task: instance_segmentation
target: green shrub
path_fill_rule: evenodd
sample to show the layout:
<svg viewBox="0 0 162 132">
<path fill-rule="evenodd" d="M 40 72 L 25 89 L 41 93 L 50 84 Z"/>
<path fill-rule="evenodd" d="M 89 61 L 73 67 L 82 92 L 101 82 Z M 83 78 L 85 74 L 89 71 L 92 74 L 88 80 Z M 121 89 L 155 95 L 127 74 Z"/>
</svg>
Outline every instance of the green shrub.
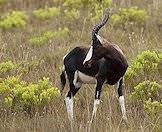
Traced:
<svg viewBox="0 0 162 132">
<path fill-rule="evenodd" d="M 35 17 L 42 20 L 46 20 L 51 19 L 58 16 L 60 13 L 60 8 L 54 7 L 50 7 L 52 8 L 48 8 L 35 10 L 34 9 L 33 13 Z"/>
<path fill-rule="evenodd" d="M 39 46 L 44 45 L 44 44 L 49 42 L 49 40 L 55 36 L 56 36 L 55 32 L 49 31 L 47 31 L 43 33 L 39 36 L 30 38 L 29 41 L 30 44 L 33 45 Z"/>
<path fill-rule="evenodd" d="M 66 10 L 64 11 L 65 15 L 65 19 L 69 20 L 73 20 L 71 21 L 78 19 L 80 14 L 79 15 L 79 11 L 75 9 L 71 9 L 73 10 Z"/>
<path fill-rule="evenodd" d="M 90 16 L 89 16 L 92 22 L 97 21 L 98 21 L 102 18 L 103 14 L 103 12 L 106 8 L 110 8 L 110 7 L 112 4 L 112 0 L 108 0 L 98 1 L 96 0 L 95 4 L 94 2 L 93 4 L 93 8 L 91 8 L 90 12 Z"/>
<path fill-rule="evenodd" d="M 40 36 L 32 37 L 29 39 L 29 43 L 34 46 L 34 45 L 37 46 L 41 46 L 48 43 L 50 40 L 55 38 L 56 39 L 64 38 L 68 36 L 69 32 L 69 29 L 65 27 L 66 28 L 61 29 L 60 27 L 58 30 L 59 31 L 47 31 L 41 34 Z"/>
<path fill-rule="evenodd" d="M 1 18 L 0 23 L 0 28 L 6 29 L 15 28 L 24 27 L 26 24 L 27 16 L 24 12 L 20 11 L 11 11 L 13 12 L 9 13 Z"/>
<path fill-rule="evenodd" d="M 73 9 L 76 8 L 74 9 L 78 8 L 77 9 L 83 6 L 82 4 L 82 0 L 65 0 L 63 4 L 63 6 Z"/>
<path fill-rule="evenodd" d="M 161 53 L 157 53 L 154 51 L 144 51 L 135 58 L 131 65 L 128 69 L 125 75 L 125 79 L 130 83 L 131 81 L 131 87 L 134 86 L 135 86 L 132 93 L 129 96 L 129 100 L 133 102 L 139 106 L 137 107 L 142 107 L 149 115 L 153 115 L 158 114 L 159 110 L 161 107 L 162 93 L 161 95 L 162 90 L 162 86 L 158 83 L 154 81 L 150 81 L 158 78 L 155 77 L 159 76 L 160 65 L 162 60 L 161 55 Z M 148 81 L 143 81 L 143 80 L 147 80 Z"/>
<path fill-rule="evenodd" d="M 8 62 L 4 62 L 0 63 L 0 73 L 3 73 L 11 71 L 15 69 L 16 67 L 16 65 L 11 61 L 6 61 Z"/>
<path fill-rule="evenodd" d="M 159 55 L 154 51 L 145 51 L 143 52 L 137 56 L 137 58 L 133 61 L 131 65 L 128 69 L 125 75 L 125 79 L 128 80 L 135 77 L 144 75 L 145 77 L 150 74 L 154 72 L 158 71 L 158 67 L 160 60 Z"/>
<path fill-rule="evenodd" d="M 13 109 L 11 110 L 14 111 L 23 111 L 32 112 L 33 109 L 45 107 L 46 105 L 57 97 L 59 96 L 59 90 L 55 87 L 52 86 L 49 81 L 49 78 L 44 78 L 37 83 L 27 83 L 23 81 L 22 81 L 17 77 L 10 77 L 0 81 L 0 94 L 2 98 L 3 96 L 3 103 L 5 107 Z"/>
<path fill-rule="evenodd" d="M 152 101 L 152 100 L 150 97 L 149 100 L 145 101 L 144 108 L 147 113 L 152 116 L 154 116 L 160 113 L 162 113 L 162 102 L 156 101 Z"/>
<path fill-rule="evenodd" d="M 0 5 L 7 3 L 8 0 L 0 0 Z"/>
<path fill-rule="evenodd" d="M 143 106 L 145 111 L 150 115 L 152 116 L 153 115 L 159 114 L 160 111 L 162 111 L 162 101 L 161 103 L 162 97 L 162 93 L 161 95 L 162 90 L 162 86 L 156 82 L 152 82 L 148 80 L 140 83 L 135 87 L 134 86 L 134 90 L 129 96 L 129 100 L 134 102 L 136 104 L 137 102 L 138 106 L 141 105 Z"/>
<path fill-rule="evenodd" d="M 156 82 L 151 82 L 148 80 L 140 83 L 135 87 L 134 88 L 134 93 L 133 91 L 130 95 L 131 99 L 135 100 L 136 101 L 140 101 L 142 102 L 147 101 L 150 97 L 152 100 L 156 100 L 159 96 L 161 89 L 162 91 L 162 86 Z"/>
<path fill-rule="evenodd" d="M 97 21 L 98 21 L 102 18 L 103 14 L 103 10 L 101 6 L 102 5 L 96 4 L 94 5 L 94 9 L 92 9 L 90 16 L 89 16 L 92 22 Z"/>
<path fill-rule="evenodd" d="M 66 26 L 65 28 L 61 29 L 63 28 L 59 28 L 58 31 L 54 32 L 56 33 L 56 38 L 58 39 L 63 38 L 63 39 L 67 37 L 68 37 L 68 36 L 70 32 L 68 28 Z"/>
<path fill-rule="evenodd" d="M 142 26 L 146 23 L 148 16 L 147 12 L 144 10 L 140 9 L 136 7 L 132 7 L 128 8 L 121 8 L 118 13 L 111 16 L 111 22 L 114 26 L 118 26 L 121 27 L 119 26 L 125 27 L 130 24 L 136 25 L 138 26 Z"/>
<path fill-rule="evenodd" d="M 90 10 L 95 6 L 93 5 L 97 5 L 96 4 L 101 6 L 105 8 L 111 7 L 110 6 L 112 2 L 112 0 L 101 0 L 103 1 L 95 0 L 65 0 L 63 4 L 63 6 L 64 6 L 71 9 L 76 9 L 85 8 L 89 8 Z"/>
<path fill-rule="evenodd" d="M 160 54 L 159 55 L 160 61 L 158 66 L 158 70 L 160 74 L 161 78 L 162 76 L 162 53 Z"/>
</svg>

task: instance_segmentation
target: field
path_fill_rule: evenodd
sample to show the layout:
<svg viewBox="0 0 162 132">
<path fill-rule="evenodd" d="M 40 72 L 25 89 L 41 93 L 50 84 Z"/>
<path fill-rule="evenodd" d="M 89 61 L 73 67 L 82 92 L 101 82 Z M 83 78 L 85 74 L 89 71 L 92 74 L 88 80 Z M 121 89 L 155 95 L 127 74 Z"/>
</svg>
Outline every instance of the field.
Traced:
<svg viewBox="0 0 162 132">
<path fill-rule="evenodd" d="M 161 132 L 162 130 L 162 1 L 160 0 L 67 0 L 0 0 L 0 132 L 68 132 L 72 131 L 65 107 L 64 100 L 64 96 L 68 89 L 67 84 L 62 96 L 59 92 L 60 86 L 60 76 L 63 63 L 63 56 L 77 46 L 84 46 L 89 47 L 91 40 L 91 31 L 93 27 L 101 18 L 105 8 L 110 8 L 110 19 L 104 27 L 100 30 L 99 34 L 109 41 L 118 45 L 123 51 L 127 58 L 129 63 L 129 67 L 125 76 L 125 84 L 124 93 L 126 101 L 126 108 L 129 125 L 123 122 L 118 100 L 117 90 L 115 86 L 104 85 L 101 97 L 102 101 L 98 109 L 96 118 L 89 129 L 88 123 L 91 117 L 95 90 L 94 85 L 84 85 L 77 94 L 74 99 L 74 112 L 75 120 L 73 128 L 73 132 L 84 132 L 86 131 L 97 132 Z"/>
</svg>

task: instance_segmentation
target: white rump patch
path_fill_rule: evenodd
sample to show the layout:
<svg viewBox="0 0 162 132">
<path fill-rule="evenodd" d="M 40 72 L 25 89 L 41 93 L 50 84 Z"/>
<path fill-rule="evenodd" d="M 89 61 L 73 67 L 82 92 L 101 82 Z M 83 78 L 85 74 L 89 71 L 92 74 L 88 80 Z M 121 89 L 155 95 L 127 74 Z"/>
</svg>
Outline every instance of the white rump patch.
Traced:
<svg viewBox="0 0 162 132">
<path fill-rule="evenodd" d="M 91 46 L 88 52 L 84 61 L 83 60 L 83 64 L 84 66 L 85 62 L 89 61 L 91 59 L 93 51 L 93 46 Z"/>
<path fill-rule="evenodd" d="M 73 121 L 73 98 L 71 96 L 71 100 L 69 97 L 65 97 L 65 102 L 67 110 L 69 120 L 72 121 Z"/>
<path fill-rule="evenodd" d="M 96 83 L 96 79 L 93 77 L 87 75 L 79 71 L 78 72 L 78 78 L 81 83 L 95 84 Z"/>
<path fill-rule="evenodd" d="M 124 100 L 124 96 L 120 96 L 119 99 L 119 103 L 121 108 L 122 114 L 124 120 L 127 120 L 126 113 L 125 103 Z"/>
</svg>

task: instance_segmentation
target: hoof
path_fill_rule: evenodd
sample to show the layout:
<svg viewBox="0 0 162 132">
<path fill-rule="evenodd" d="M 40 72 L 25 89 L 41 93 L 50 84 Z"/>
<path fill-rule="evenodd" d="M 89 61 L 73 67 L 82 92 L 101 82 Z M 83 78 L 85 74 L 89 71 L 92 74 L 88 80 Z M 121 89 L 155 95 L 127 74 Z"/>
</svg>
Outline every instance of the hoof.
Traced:
<svg viewBox="0 0 162 132">
<path fill-rule="evenodd" d="M 129 123 L 127 117 L 125 116 L 126 117 L 122 117 L 123 122 L 125 123 L 128 128 L 129 128 Z"/>
</svg>

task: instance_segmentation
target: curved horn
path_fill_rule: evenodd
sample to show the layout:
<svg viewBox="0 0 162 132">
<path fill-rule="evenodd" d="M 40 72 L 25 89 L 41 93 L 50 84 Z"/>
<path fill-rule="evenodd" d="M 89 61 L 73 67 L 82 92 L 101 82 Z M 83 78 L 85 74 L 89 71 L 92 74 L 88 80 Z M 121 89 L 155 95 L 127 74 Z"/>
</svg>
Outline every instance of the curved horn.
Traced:
<svg viewBox="0 0 162 132">
<path fill-rule="evenodd" d="M 109 18 L 109 13 L 108 9 L 106 9 L 103 17 L 101 21 L 93 27 L 92 34 L 92 40 L 95 40 L 96 36 L 95 34 L 98 34 L 98 31 L 105 25 Z"/>
</svg>

